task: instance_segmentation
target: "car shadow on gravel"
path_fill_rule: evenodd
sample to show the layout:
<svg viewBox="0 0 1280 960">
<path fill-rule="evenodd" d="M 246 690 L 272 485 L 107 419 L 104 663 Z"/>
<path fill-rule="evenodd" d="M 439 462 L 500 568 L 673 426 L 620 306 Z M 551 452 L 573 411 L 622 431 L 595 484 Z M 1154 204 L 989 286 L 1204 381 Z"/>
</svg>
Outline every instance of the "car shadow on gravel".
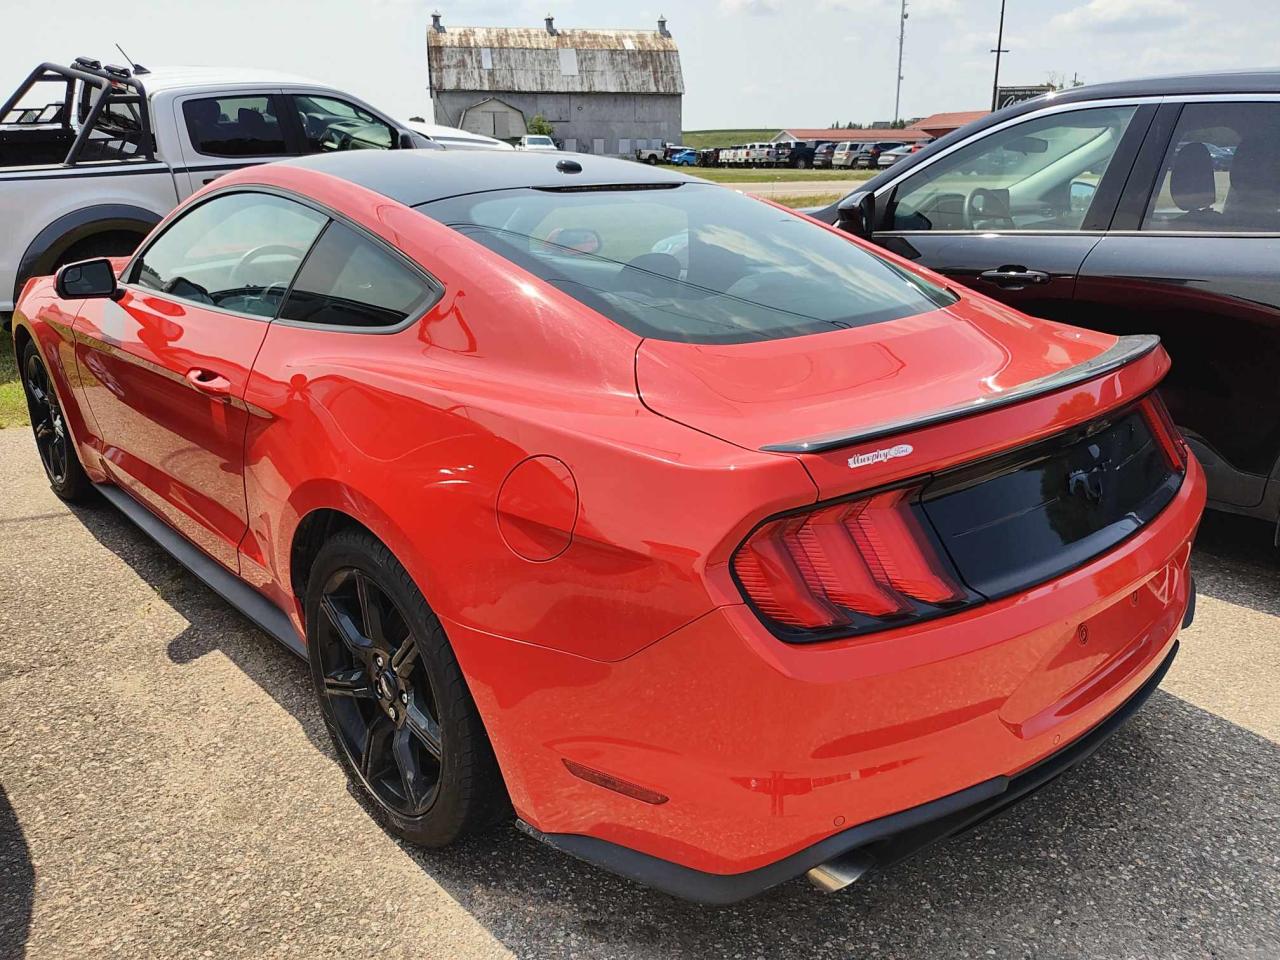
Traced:
<svg viewBox="0 0 1280 960">
<path fill-rule="evenodd" d="M 35 872 L 24 833 L 2 784 L 0 784 L 0 957 L 18 960 L 23 957 L 31 922 L 35 884 Z"/>
<path fill-rule="evenodd" d="M 732 907 L 714 908 L 685 903 L 582 864 L 506 826 L 440 851 L 401 846 L 420 868 L 517 957 L 776 957 L 781 956 L 1004 957 L 1158 956 L 1163 958 L 1280 956 L 1280 933 L 1273 919 L 1280 914 L 1280 750 L 1270 742 L 1166 693 L 1157 692 L 1143 709 L 1089 760 L 998 818 L 885 873 L 874 873 L 837 895 L 822 895 L 801 879 Z M 215 650 L 228 658 L 295 718 L 313 745 L 330 759 L 334 756 L 303 664 L 224 603 L 115 511 L 104 505 L 73 510 L 92 535 L 135 570 L 191 625 L 169 643 L 170 658 L 184 664 Z"/>
<path fill-rule="evenodd" d="M 1192 565 L 1198 592 L 1270 615 L 1280 616 L 1280 548 L 1275 544 L 1276 525 L 1259 520 L 1213 511 L 1205 513 L 1197 535 Z"/>
</svg>

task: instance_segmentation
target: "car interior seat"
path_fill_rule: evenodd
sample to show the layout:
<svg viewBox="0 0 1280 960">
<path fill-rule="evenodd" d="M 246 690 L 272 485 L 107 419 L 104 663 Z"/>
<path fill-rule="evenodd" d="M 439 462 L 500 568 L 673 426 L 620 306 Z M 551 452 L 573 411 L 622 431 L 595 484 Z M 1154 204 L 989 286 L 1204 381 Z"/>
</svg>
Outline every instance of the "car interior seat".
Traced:
<svg viewBox="0 0 1280 960">
<path fill-rule="evenodd" d="M 1226 229 L 1256 232 L 1280 232 L 1280 159 L 1280 139 L 1269 132 L 1245 138 L 1237 148 L 1230 167 L 1230 184 L 1224 204 L 1224 225 Z"/>
<path fill-rule="evenodd" d="M 1212 207 L 1218 201 L 1212 155 L 1203 142 L 1187 142 L 1179 148 L 1172 164 L 1169 185 L 1171 197 L 1178 208 L 1184 212 L 1169 221 L 1169 225 L 1193 227 L 1199 224 L 1219 224 L 1222 215 Z"/>
</svg>

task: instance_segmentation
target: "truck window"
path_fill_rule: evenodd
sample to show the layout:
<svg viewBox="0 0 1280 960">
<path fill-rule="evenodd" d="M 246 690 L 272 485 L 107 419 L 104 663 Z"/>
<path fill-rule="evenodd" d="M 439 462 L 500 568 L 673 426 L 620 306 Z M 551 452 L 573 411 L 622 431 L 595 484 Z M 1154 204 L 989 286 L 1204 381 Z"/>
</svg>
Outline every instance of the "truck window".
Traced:
<svg viewBox="0 0 1280 960">
<path fill-rule="evenodd" d="M 342 100 L 312 95 L 296 95 L 291 97 L 304 133 L 307 153 L 363 149 L 392 149 L 397 141 L 395 131 L 368 111 Z"/>
<path fill-rule="evenodd" d="M 289 153 L 272 98 L 266 95 L 191 99 L 183 103 L 183 112 L 192 147 L 200 154 L 221 157 L 272 156 Z"/>
</svg>

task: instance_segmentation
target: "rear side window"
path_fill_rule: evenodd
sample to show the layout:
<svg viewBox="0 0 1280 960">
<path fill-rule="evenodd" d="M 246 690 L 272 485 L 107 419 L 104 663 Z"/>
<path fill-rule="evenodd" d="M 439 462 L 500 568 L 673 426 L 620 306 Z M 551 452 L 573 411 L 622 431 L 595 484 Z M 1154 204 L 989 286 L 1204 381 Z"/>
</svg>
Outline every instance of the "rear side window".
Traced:
<svg viewBox="0 0 1280 960">
<path fill-rule="evenodd" d="M 688 343 L 733 343 L 768 340 L 865 325 L 923 313 L 954 302 L 954 296 L 917 275 L 892 264 L 839 234 L 721 186 L 686 183 L 673 186 L 561 191 L 518 189 L 451 198 L 418 206 L 424 213 L 449 225 L 640 336 Z"/>
<path fill-rule="evenodd" d="M 309 255 L 286 300 L 280 315 L 281 319 L 335 327 L 377 328 L 394 326 L 424 311 L 436 296 L 437 289 L 398 258 L 350 228 L 335 221 L 326 230 Z"/>
<path fill-rule="evenodd" d="M 197 152 L 208 156 L 235 157 L 284 155 L 289 152 L 277 114 L 273 97 L 265 95 L 193 99 L 183 103 L 183 112 L 191 143 Z"/>
<path fill-rule="evenodd" d="M 1149 231 L 1275 233 L 1280 231 L 1280 102 L 1241 103 L 1188 103 L 1182 111 L 1164 161 L 1160 185 L 1152 199 L 1141 228 Z"/>
</svg>

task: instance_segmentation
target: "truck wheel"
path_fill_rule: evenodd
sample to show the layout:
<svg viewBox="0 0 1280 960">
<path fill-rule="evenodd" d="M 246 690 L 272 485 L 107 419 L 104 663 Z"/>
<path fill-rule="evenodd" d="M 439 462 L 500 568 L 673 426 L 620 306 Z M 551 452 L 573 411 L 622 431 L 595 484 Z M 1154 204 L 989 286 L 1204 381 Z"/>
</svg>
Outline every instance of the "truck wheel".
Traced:
<svg viewBox="0 0 1280 960">
<path fill-rule="evenodd" d="M 656 165 L 658 161 L 656 157 L 652 155 L 646 157 L 644 162 L 650 165 Z"/>
<path fill-rule="evenodd" d="M 58 256 L 54 264 L 55 270 L 69 263 L 100 257 L 118 257 L 131 255 L 143 239 L 143 235 L 125 231 L 110 231 L 88 237 L 73 244 Z"/>
</svg>

